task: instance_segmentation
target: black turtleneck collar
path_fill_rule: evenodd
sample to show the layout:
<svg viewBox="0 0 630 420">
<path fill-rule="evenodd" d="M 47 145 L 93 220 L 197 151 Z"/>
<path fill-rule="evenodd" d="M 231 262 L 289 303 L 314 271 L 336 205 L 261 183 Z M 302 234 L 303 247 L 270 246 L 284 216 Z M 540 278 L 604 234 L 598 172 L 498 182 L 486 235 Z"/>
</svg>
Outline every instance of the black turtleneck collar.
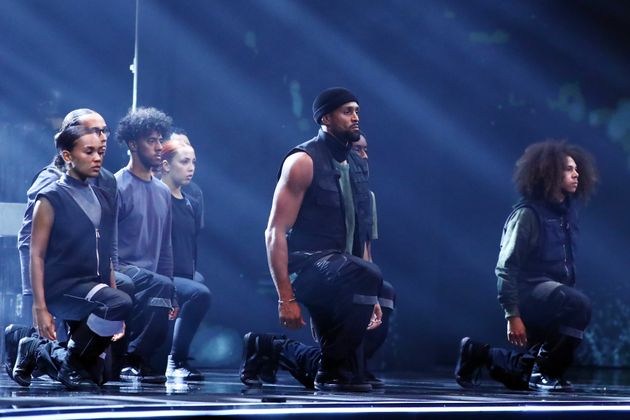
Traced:
<svg viewBox="0 0 630 420">
<path fill-rule="evenodd" d="M 86 187 L 90 184 L 86 181 L 82 181 L 70 176 L 66 173 L 64 173 L 61 178 L 62 183 L 64 183 L 67 185 L 81 188 L 82 187 Z"/>
<path fill-rule="evenodd" d="M 329 133 L 327 133 L 320 129 L 319 134 L 319 138 L 322 139 L 323 138 L 327 146 L 333 157 L 336 161 L 341 162 L 347 160 L 347 156 L 352 147 L 352 143 L 344 143 L 343 141 Z"/>
<path fill-rule="evenodd" d="M 567 194 L 565 194 L 565 199 L 561 202 L 549 202 L 548 204 L 549 208 L 556 212 L 558 214 L 564 214 L 568 213 L 570 209 L 572 204 L 572 200 L 571 195 Z"/>
</svg>

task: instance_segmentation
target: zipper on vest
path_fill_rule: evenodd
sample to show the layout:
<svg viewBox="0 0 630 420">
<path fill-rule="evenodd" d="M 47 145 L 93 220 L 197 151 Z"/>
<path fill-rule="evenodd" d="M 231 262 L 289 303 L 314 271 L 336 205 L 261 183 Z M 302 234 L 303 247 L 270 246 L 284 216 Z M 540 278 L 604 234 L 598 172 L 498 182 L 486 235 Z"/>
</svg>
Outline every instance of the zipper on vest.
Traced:
<svg viewBox="0 0 630 420">
<path fill-rule="evenodd" d="M 100 276 L 99 268 L 100 264 L 99 248 L 99 243 L 100 233 L 98 228 L 95 228 L 96 249 L 96 259 L 97 263 L 96 266 L 96 270 L 97 276 Z"/>
</svg>

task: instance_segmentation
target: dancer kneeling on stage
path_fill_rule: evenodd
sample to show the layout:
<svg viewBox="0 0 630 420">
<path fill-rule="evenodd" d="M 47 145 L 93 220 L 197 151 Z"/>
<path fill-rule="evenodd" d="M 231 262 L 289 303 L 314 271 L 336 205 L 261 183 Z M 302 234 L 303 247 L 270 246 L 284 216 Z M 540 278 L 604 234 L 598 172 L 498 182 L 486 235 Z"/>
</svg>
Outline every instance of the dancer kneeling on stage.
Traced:
<svg viewBox="0 0 630 420">
<path fill-rule="evenodd" d="M 173 281 L 177 298 L 180 308 L 174 327 L 172 347 L 168 358 L 166 374 L 167 378 L 178 378 L 194 381 L 203 380 L 203 375 L 199 370 L 189 365 L 189 351 L 192 340 L 209 308 L 211 300 L 211 293 L 203 283 L 203 276 L 196 271 L 197 263 L 197 239 L 201 224 L 201 204 L 181 190 L 190 183 L 195 171 L 196 159 L 194 150 L 190 144 L 180 140 L 169 140 L 163 145 L 162 156 L 162 180 L 169 188 L 171 192 L 172 214 L 172 235 L 174 276 Z"/>
<path fill-rule="evenodd" d="M 124 366 L 120 374 L 121 380 L 146 383 L 164 383 L 168 380 L 165 375 L 167 357 L 157 351 L 167 338 L 169 313 L 173 318 L 179 309 L 174 295 L 172 246 L 171 241 L 171 194 L 168 187 L 154 176 L 154 169 L 162 164 L 162 143 L 170 130 L 172 122 L 171 118 L 155 108 L 139 108 L 129 112 L 119 123 L 117 130 L 118 141 L 127 146 L 130 156 L 129 164 L 115 174 L 118 191 L 118 265 L 120 271 L 132 278 L 135 290 L 132 309 L 127 330 L 128 343 Z"/>
<path fill-rule="evenodd" d="M 308 307 L 322 349 L 314 384 L 315 388 L 324 390 L 368 391 L 372 388 L 363 375 L 364 357 L 362 344 L 368 328 L 377 328 L 381 323 L 382 311 L 377 298 L 383 282 L 379 268 L 375 264 L 363 259 L 365 242 L 371 231 L 371 207 L 367 173 L 358 162 L 361 158 L 350 152 L 353 142 L 359 141 L 359 106 L 357 98 L 345 88 L 331 88 L 322 92 L 313 102 L 313 117 L 321 128 L 317 136 L 291 150 L 283 162 L 275 192 L 266 234 L 267 252 L 270 269 L 279 296 L 278 311 L 281 324 L 288 328 L 300 328 L 304 323 L 298 301 Z"/>
<path fill-rule="evenodd" d="M 87 179 L 98 176 L 105 147 L 96 130 L 78 125 L 67 127 L 56 135 L 55 140 L 59 161 L 65 164 L 66 172 L 60 180 L 47 187 L 38 194 L 34 210 L 31 246 L 31 278 L 34 298 L 33 309 L 34 318 L 40 337 L 25 337 L 18 342 L 17 359 L 13 368 L 13 378 L 20 385 L 29 387 L 32 372 L 36 368 L 72 389 L 79 387 L 83 379 L 89 379 L 98 384 L 102 384 L 102 357 L 113 338 L 120 338 L 124 332 L 124 320 L 131 308 L 131 297 L 117 289 L 111 261 L 111 252 L 115 219 L 115 204 L 104 191 L 89 184 Z M 67 323 L 69 334 L 67 349 L 56 343 L 56 333 L 53 315 Z"/>
<path fill-rule="evenodd" d="M 498 279 L 498 298 L 507 318 L 507 339 L 514 346 L 526 348 L 526 352 L 513 351 L 478 343 L 467 337 L 461 340 L 459 357 L 455 372 L 457 382 L 464 387 L 474 387 L 480 367 L 488 367 L 491 377 L 511 389 L 571 390 L 573 385 L 563 377 L 572 362 L 575 350 L 580 343 L 591 316 L 591 304 L 589 298 L 576 289 L 575 255 L 578 227 L 574 198 L 586 201 L 593 191 L 597 180 L 594 163 L 589 154 L 579 147 L 562 142 L 547 141 L 529 146 L 516 164 L 514 178 L 517 190 L 523 197 L 514 207 L 504 226 L 496 272 Z"/>
<path fill-rule="evenodd" d="M 240 370 L 240 380 L 249 387 L 258 387 L 265 383 L 276 383 L 276 374 L 279 368 L 285 369 L 296 379 L 307 388 L 312 389 L 321 358 L 321 350 L 319 346 L 308 345 L 294 340 L 289 339 L 282 335 L 266 334 L 250 332 L 245 335 L 244 342 L 243 358 Z M 381 325 L 377 328 L 371 328 L 366 332 L 363 343 L 364 368 L 363 373 L 366 382 L 374 389 L 383 388 L 385 384 L 368 369 L 367 363 L 386 340 L 389 329 L 389 321 L 395 306 L 395 290 L 389 282 L 384 281 L 378 295 L 378 301 L 382 311 Z M 364 259 L 372 263 L 372 242 L 378 238 L 375 196 L 370 191 L 372 229 L 364 246 Z M 369 173 L 367 146 L 367 140 L 362 132 L 359 140 L 352 144 L 353 151 L 360 159 L 355 161 L 365 173 Z"/>
</svg>

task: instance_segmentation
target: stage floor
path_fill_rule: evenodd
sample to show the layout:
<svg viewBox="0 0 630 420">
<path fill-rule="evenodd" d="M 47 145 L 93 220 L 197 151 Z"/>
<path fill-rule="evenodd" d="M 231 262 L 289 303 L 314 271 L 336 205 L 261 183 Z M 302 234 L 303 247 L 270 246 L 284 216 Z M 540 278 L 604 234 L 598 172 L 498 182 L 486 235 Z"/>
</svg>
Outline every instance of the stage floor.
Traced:
<svg viewBox="0 0 630 420">
<path fill-rule="evenodd" d="M 630 371 L 581 369 L 573 372 L 575 391 L 571 393 L 550 393 L 509 391 L 487 380 L 482 380 L 482 386 L 475 390 L 463 390 L 453 381 L 449 368 L 429 373 L 407 374 L 385 374 L 381 376 L 387 382 L 384 390 L 367 393 L 341 393 L 337 394 L 305 390 L 284 373 L 280 373 L 278 383 L 258 389 L 247 389 L 241 384 L 235 371 L 204 370 L 206 381 L 194 383 L 169 382 L 164 385 L 142 385 L 119 382 L 109 383 L 101 388 L 87 386 L 79 391 L 66 391 L 60 383 L 41 380 L 34 381 L 30 388 L 22 388 L 9 379 L 3 371 L 0 377 L 0 416 L 30 418 L 41 416 L 70 419 L 87 418 L 189 417 L 224 416 L 247 418 L 269 415 L 275 417 L 289 414 L 309 418 L 327 415 L 361 418 L 378 416 L 387 418 L 442 417 L 446 416 L 506 418 L 544 412 L 546 417 L 586 418 L 598 415 L 615 416 L 630 416 Z"/>
</svg>

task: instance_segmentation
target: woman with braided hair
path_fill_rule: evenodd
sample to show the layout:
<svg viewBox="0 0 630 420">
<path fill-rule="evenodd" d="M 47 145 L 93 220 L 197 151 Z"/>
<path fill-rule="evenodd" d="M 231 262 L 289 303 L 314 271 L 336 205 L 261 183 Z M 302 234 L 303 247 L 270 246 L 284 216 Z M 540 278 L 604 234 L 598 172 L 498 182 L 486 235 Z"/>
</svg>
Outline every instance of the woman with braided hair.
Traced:
<svg viewBox="0 0 630 420">
<path fill-rule="evenodd" d="M 131 307 L 131 298 L 125 293 L 116 289 L 116 282 L 111 259 L 112 243 L 114 239 L 115 207 L 111 194 L 89 184 L 88 180 L 98 176 L 101 169 L 105 147 L 100 137 L 103 133 L 101 128 L 92 128 L 79 124 L 64 126 L 54 139 L 58 153 L 55 163 L 65 171 L 60 179 L 42 190 L 36 198 L 33 214 L 30 254 L 30 274 L 33 292 L 33 318 L 40 337 L 25 337 L 20 340 L 13 375 L 14 380 L 24 387 L 30 385 L 31 374 L 36 367 L 71 389 L 78 388 L 84 379 L 91 379 L 98 384 L 102 384 L 102 372 L 98 371 L 100 357 L 114 338 L 119 338 L 124 333 L 124 320 Z M 67 323 L 69 334 L 67 349 L 58 345 L 54 317 Z"/>
</svg>

